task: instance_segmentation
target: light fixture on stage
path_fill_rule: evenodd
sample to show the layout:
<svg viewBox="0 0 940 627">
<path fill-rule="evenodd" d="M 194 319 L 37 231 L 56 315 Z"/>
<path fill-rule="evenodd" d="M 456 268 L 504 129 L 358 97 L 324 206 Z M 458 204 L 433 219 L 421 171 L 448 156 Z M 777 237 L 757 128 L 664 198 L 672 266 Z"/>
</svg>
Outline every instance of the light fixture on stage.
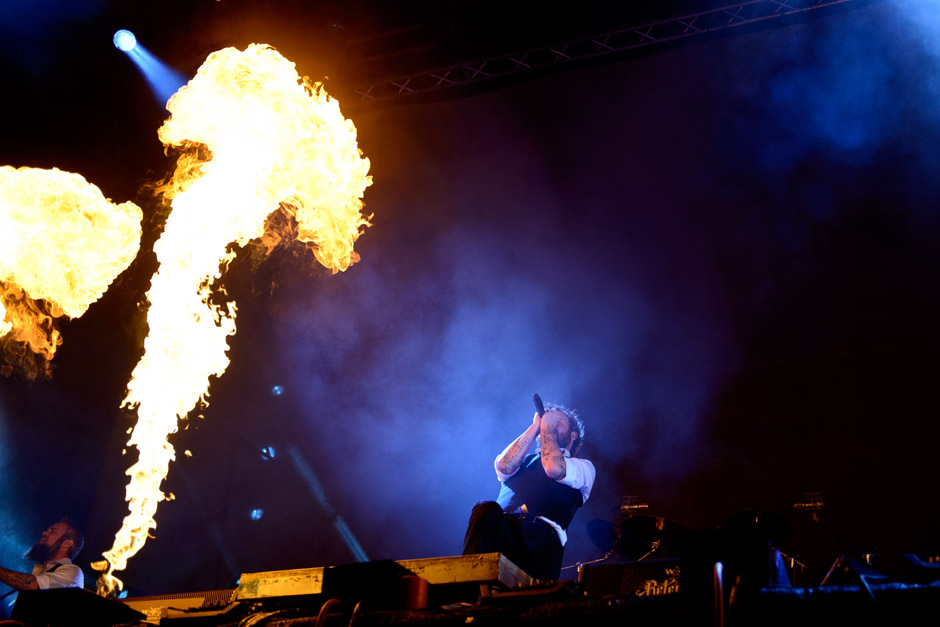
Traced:
<svg viewBox="0 0 940 627">
<path fill-rule="evenodd" d="M 165 105 L 171 96 L 181 87 L 187 83 L 187 78 L 161 61 L 140 44 L 132 32 L 122 28 L 113 35 L 113 42 L 115 47 L 124 52 L 135 64 L 146 79 L 153 93 L 157 98 L 161 105 Z"/>
<path fill-rule="evenodd" d="M 250 515 L 250 519 L 254 521 L 260 520 L 264 514 L 263 509 L 259 508 L 251 509 Z"/>
<path fill-rule="evenodd" d="M 272 446 L 268 446 L 261 449 L 261 455 L 262 459 L 266 461 L 273 460 L 276 456 L 275 448 Z"/>
<path fill-rule="evenodd" d="M 113 42 L 116 48 L 124 52 L 128 52 L 134 49 L 137 43 L 135 35 L 131 31 L 124 29 L 116 31 L 113 37 Z"/>
<path fill-rule="evenodd" d="M 271 394 L 274 396 L 279 396 L 283 394 L 284 392 L 284 387 L 281 385 L 274 385 L 271 389 Z"/>
</svg>

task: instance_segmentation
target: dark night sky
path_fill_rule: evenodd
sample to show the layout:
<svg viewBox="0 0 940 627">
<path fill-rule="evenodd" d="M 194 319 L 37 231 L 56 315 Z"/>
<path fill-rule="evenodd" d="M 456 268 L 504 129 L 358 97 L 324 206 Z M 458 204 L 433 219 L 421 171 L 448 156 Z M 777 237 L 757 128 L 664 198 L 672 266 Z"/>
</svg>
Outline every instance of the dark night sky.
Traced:
<svg viewBox="0 0 940 627">
<path fill-rule="evenodd" d="M 625 495 L 638 495 L 654 513 L 690 527 L 714 527 L 738 509 L 768 509 L 785 514 L 794 532 L 782 549 L 808 563 L 810 584 L 846 549 L 792 507 L 807 492 L 821 492 L 828 505 L 824 522 L 858 552 L 876 551 L 882 568 L 892 568 L 900 552 L 936 553 L 938 409 L 938 231 L 940 108 L 940 21 L 928 0 L 872 2 L 783 27 L 699 40 L 607 65 L 540 76 L 500 90 L 436 103 L 353 109 L 352 117 L 375 181 L 364 197 L 374 223 L 356 243 L 362 260 L 346 273 L 330 276 L 306 257 L 279 253 L 257 267 L 238 259 L 223 280 L 239 311 L 228 372 L 211 386 L 210 405 L 171 441 L 194 454 L 173 464 L 165 488 L 177 497 L 158 510 L 155 536 L 121 576 L 134 592 L 157 593 L 226 587 L 238 573 L 335 564 L 354 559 L 300 469 L 309 468 L 370 559 L 456 555 L 473 502 L 496 495 L 492 459 L 532 419 L 531 393 L 579 408 L 588 426 L 585 453 L 599 469 L 595 492 L 573 524 L 565 564 L 601 557 L 584 530 L 592 519 L 620 522 L 613 510 Z M 135 200 L 145 212 L 143 253 L 83 318 L 62 323 L 63 342 L 50 380 L 0 379 L 0 466 L 7 487 L 0 497 L 1 563 L 11 568 L 48 522 L 68 512 L 88 529 L 83 569 L 108 548 L 124 514 L 122 447 L 133 416 L 118 408 L 146 330 L 141 303 L 155 264 L 150 250 L 161 221 L 157 203 L 138 189 L 173 167 L 155 137 L 163 114 L 134 68 L 109 42 L 115 27 L 130 26 L 154 53 L 189 75 L 214 48 L 265 41 L 296 62 L 300 73 L 344 81 L 342 55 L 317 62 L 327 42 L 304 38 L 315 3 L 193 3 L 199 10 L 173 18 L 121 1 L 25 26 L 4 14 L 5 97 L 0 163 L 78 171 L 116 201 Z M 278 456 L 265 462 L 259 449 L 271 445 Z"/>
</svg>

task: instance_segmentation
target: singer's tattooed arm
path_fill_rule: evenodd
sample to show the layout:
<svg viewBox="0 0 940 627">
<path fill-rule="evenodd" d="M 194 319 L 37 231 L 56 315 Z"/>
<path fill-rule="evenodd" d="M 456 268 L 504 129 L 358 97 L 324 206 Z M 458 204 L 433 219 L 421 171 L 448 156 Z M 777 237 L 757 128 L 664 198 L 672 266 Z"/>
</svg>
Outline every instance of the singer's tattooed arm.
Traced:
<svg viewBox="0 0 940 627">
<path fill-rule="evenodd" d="M 17 590 L 31 590 L 38 589 L 38 584 L 34 576 L 30 574 L 15 571 L 0 567 L 0 582 L 1 582 Z"/>
<path fill-rule="evenodd" d="M 532 425 L 509 445 L 500 455 L 497 459 L 496 466 L 497 470 L 504 475 L 512 475 L 519 469 L 525 457 L 538 435 L 541 422 L 541 418 L 536 413 Z"/>
<path fill-rule="evenodd" d="M 560 448 L 556 439 L 555 428 L 557 424 L 557 417 L 551 414 L 555 412 L 549 412 L 543 419 L 540 426 L 541 444 L 541 462 L 546 475 L 550 478 L 557 481 L 565 478 L 567 470 L 564 454 Z"/>
</svg>

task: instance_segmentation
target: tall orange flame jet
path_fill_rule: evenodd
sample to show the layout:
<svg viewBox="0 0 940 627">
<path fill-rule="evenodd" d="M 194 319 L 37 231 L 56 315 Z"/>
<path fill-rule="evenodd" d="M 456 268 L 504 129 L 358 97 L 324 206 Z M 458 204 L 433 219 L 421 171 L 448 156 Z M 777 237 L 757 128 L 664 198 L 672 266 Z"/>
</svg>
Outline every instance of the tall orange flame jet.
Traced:
<svg viewBox="0 0 940 627">
<path fill-rule="evenodd" d="M 61 339 L 53 319 L 64 315 L 74 318 L 82 315 L 92 303 L 99 299 L 108 286 L 135 258 L 140 244 L 142 211 L 129 201 L 118 205 L 106 199 L 98 187 L 88 182 L 80 175 L 55 169 L 18 168 L 3 165 L 0 169 L 0 337 L 7 341 L 19 342 L 48 361 L 52 359 Z"/>
<path fill-rule="evenodd" d="M 234 257 L 233 244 L 242 246 L 263 234 L 267 216 L 280 207 L 296 218 L 299 239 L 313 246 L 317 261 L 334 272 L 343 271 L 358 259 L 352 246 L 368 222 L 361 214 L 363 193 L 370 183 L 369 162 L 358 149 L 355 128 L 319 85 L 311 86 L 299 78 L 294 65 L 269 46 L 252 44 L 244 51 L 229 48 L 210 54 L 192 81 L 178 91 L 166 104 L 171 116 L 159 130 L 159 138 L 167 146 L 208 148 L 182 156 L 166 192 L 173 205 L 163 233 L 154 248 L 160 265 L 147 296 L 150 304 L 145 352 L 134 371 L 123 406 L 136 409 L 138 418 L 129 443 L 139 451 L 138 461 L 127 471 L 129 512 L 111 547 L 93 567 L 104 572 L 97 583 L 101 595 L 123 586 L 112 572 L 126 568 L 127 560 L 141 549 L 155 523 L 154 514 L 164 495 L 160 488 L 175 454 L 168 438 L 197 402 L 206 403 L 210 376 L 221 377 L 228 364 L 227 337 L 235 333 L 235 303 L 223 307 L 210 302 L 211 287 Z"/>
</svg>

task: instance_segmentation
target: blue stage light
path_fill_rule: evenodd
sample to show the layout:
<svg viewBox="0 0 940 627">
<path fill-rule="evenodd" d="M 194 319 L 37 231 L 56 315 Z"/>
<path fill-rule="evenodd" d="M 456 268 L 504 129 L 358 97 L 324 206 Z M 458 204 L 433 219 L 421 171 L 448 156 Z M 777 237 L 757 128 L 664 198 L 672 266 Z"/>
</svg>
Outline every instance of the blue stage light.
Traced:
<svg viewBox="0 0 940 627">
<path fill-rule="evenodd" d="M 264 461 L 273 460 L 276 456 L 275 448 L 272 446 L 268 446 L 261 449 L 261 456 Z"/>
<path fill-rule="evenodd" d="M 137 43 L 135 35 L 131 32 L 122 28 L 114 34 L 113 41 L 114 45 L 121 51 L 128 52 L 134 49 Z"/>
<path fill-rule="evenodd" d="M 251 520 L 256 521 L 261 519 L 264 513 L 262 508 L 258 508 L 251 510 L 250 515 Z"/>
<path fill-rule="evenodd" d="M 116 47 L 124 52 L 137 66 L 148 82 L 154 94 L 160 103 L 165 105 L 173 94 L 188 81 L 186 77 L 162 62 L 137 41 L 135 36 L 129 31 L 122 29 L 115 33 L 113 40 Z"/>
<path fill-rule="evenodd" d="M 271 394 L 275 396 L 279 396 L 283 394 L 284 392 L 284 387 L 281 385 L 274 385 L 271 390 Z"/>
</svg>

